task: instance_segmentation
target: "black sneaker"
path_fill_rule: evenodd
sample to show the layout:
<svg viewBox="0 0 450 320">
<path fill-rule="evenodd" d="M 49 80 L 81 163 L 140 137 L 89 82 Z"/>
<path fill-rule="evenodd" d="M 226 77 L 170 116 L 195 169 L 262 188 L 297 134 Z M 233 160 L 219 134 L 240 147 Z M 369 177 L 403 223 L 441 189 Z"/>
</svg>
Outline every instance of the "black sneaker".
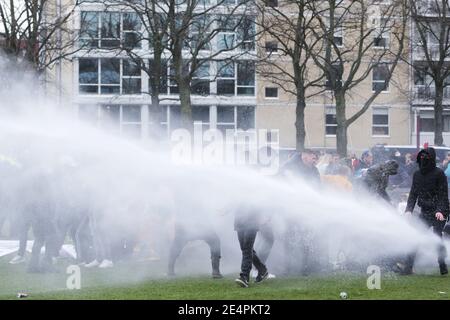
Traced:
<svg viewBox="0 0 450 320">
<path fill-rule="evenodd" d="M 248 280 L 247 280 L 242 277 L 240 277 L 236 279 L 235 278 L 235 282 L 239 285 L 244 288 L 248 288 L 249 286 Z"/>
<path fill-rule="evenodd" d="M 255 283 L 258 283 L 263 281 L 267 278 L 269 274 L 267 269 L 263 272 L 258 272 L 258 274 L 255 280 Z"/>
<path fill-rule="evenodd" d="M 448 273 L 447 265 L 444 263 L 439 265 L 440 270 L 440 274 L 443 275 L 449 274 Z"/>
</svg>

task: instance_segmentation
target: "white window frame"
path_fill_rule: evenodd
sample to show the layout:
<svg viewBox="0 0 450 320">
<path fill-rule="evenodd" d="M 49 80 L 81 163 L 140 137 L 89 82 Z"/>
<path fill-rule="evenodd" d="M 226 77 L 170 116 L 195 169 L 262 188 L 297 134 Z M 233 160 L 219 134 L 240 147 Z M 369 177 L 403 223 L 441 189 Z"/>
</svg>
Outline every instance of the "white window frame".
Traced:
<svg viewBox="0 0 450 320">
<path fill-rule="evenodd" d="M 375 19 L 379 20 L 379 25 L 375 28 L 374 33 L 373 42 L 374 40 L 373 47 L 375 49 L 386 49 L 390 47 L 390 31 L 388 27 L 386 27 L 387 25 L 386 21 L 383 21 L 387 18 L 381 17 L 376 17 Z M 375 39 L 378 39 L 376 38 L 381 38 L 385 40 L 386 46 L 377 46 L 375 43 Z"/>
<path fill-rule="evenodd" d="M 143 85 L 142 76 L 142 68 L 140 76 L 123 76 L 123 59 L 119 58 L 113 58 L 103 57 L 101 58 L 79 58 L 78 62 L 83 59 L 97 60 L 97 84 L 82 84 L 79 82 L 80 76 L 79 67 L 80 69 L 79 63 L 78 64 L 78 80 L 77 78 L 78 86 L 78 95 L 87 96 L 114 96 L 118 95 L 129 96 L 137 96 L 142 95 L 143 90 L 142 89 L 142 83 Z M 119 84 L 102 84 L 101 79 L 102 73 L 102 60 L 106 60 L 109 59 L 119 60 Z M 133 94 L 123 94 L 123 79 L 134 79 L 141 79 L 141 89 L 139 93 Z M 80 92 L 80 86 L 97 86 L 97 93 L 84 93 Z M 105 87 L 119 87 L 119 93 L 108 93 L 102 94 L 101 91 L 102 86 Z"/>
<path fill-rule="evenodd" d="M 385 80 L 374 80 L 374 71 L 377 66 L 374 66 L 372 69 L 372 93 L 376 92 L 376 90 L 374 90 L 374 84 L 377 83 L 384 83 L 387 81 Z M 387 89 L 385 90 L 380 91 L 380 93 L 390 93 L 390 82 L 391 81 L 387 82 Z M 383 63 L 380 63 L 379 66 L 383 65 Z M 386 66 L 388 66 L 388 63 L 385 63 Z"/>
<path fill-rule="evenodd" d="M 371 133 L 372 137 L 390 137 L 390 120 L 389 109 L 391 109 L 387 106 L 374 106 L 372 109 L 372 120 Z M 374 124 L 374 116 L 377 115 L 387 115 L 387 124 Z M 374 134 L 374 129 L 375 127 L 382 128 L 387 128 L 388 133 L 387 135 L 381 134 Z"/>
<path fill-rule="evenodd" d="M 335 124 L 327 124 L 327 118 L 326 116 L 332 114 L 330 115 L 336 115 L 336 106 L 332 105 L 326 105 L 325 107 L 325 120 L 324 124 L 325 126 L 325 136 L 328 137 L 336 137 L 336 134 L 328 134 L 327 131 L 327 127 L 336 127 L 337 129 L 337 123 Z M 330 112 L 331 110 L 331 113 Z"/>
<path fill-rule="evenodd" d="M 97 37 L 95 38 L 83 37 L 80 35 L 79 41 L 87 41 L 91 40 L 97 42 L 97 46 L 93 48 L 106 49 L 123 48 L 125 41 L 125 33 L 134 33 L 140 36 L 143 32 L 142 28 L 142 24 L 139 20 L 141 26 L 140 30 L 136 31 L 130 30 L 124 30 L 124 26 L 123 19 L 124 14 L 137 14 L 132 12 L 110 11 L 103 11 L 88 10 L 84 11 L 81 11 L 80 16 L 81 16 L 85 13 L 92 13 L 96 14 L 97 20 Z M 101 30 L 103 17 L 106 14 L 118 14 L 119 16 L 120 33 L 118 38 L 102 38 Z M 110 47 L 106 46 L 102 46 L 102 41 L 113 41 L 115 40 L 119 41 L 119 45 Z M 142 48 L 142 41 L 135 47 L 132 49 L 138 49 Z M 81 29 L 81 25 L 83 21 L 81 19 L 80 24 L 80 31 Z"/>
</svg>

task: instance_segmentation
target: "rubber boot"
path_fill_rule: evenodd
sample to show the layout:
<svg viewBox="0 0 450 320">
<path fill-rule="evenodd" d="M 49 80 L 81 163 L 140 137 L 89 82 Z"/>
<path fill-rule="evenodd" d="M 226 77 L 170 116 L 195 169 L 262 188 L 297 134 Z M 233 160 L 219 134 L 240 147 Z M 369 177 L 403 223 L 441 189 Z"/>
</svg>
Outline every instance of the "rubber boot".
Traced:
<svg viewBox="0 0 450 320">
<path fill-rule="evenodd" d="M 211 259 L 212 263 L 212 278 L 215 279 L 219 279 L 223 278 L 223 277 L 220 272 L 219 265 L 220 267 L 220 257 L 214 257 Z"/>
</svg>

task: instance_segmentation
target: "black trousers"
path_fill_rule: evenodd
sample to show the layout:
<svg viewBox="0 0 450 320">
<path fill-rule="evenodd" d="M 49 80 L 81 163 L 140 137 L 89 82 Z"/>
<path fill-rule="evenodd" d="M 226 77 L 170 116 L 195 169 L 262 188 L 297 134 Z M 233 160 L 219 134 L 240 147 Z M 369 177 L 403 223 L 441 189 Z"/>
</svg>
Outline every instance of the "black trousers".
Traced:
<svg viewBox="0 0 450 320">
<path fill-rule="evenodd" d="M 267 270 L 265 265 L 259 258 L 253 248 L 258 230 L 250 229 L 241 229 L 236 231 L 237 233 L 239 242 L 242 253 L 241 271 L 240 276 L 248 281 L 251 269 L 252 269 L 252 263 L 259 272 L 263 272 Z"/>
<path fill-rule="evenodd" d="M 195 232 L 187 231 L 183 227 L 175 227 L 175 235 L 174 239 L 170 248 L 168 268 L 169 274 L 173 274 L 175 269 L 175 264 L 177 259 L 188 242 L 198 240 L 203 240 L 209 245 L 211 254 L 211 259 L 216 260 L 221 258 L 220 238 L 218 237 L 217 233 L 212 230 L 207 230 Z"/>
<path fill-rule="evenodd" d="M 431 214 L 423 211 L 419 217 L 422 222 L 427 226 L 433 228 L 433 232 L 440 238 L 442 239 L 442 232 L 445 225 L 446 221 L 439 221 L 434 218 L 434 214 Z M 441 241 L 436 247 L 438 255 L 438 264 L 445 264 L 446 253 L 446 249 L 443 243 Z M 408 269 L 412 269 L 414 264 L 415 259 L 417 254 L 417 250 L 415 250 L 409 254 L 406 259 L 406 266 Z"/>
</svg>

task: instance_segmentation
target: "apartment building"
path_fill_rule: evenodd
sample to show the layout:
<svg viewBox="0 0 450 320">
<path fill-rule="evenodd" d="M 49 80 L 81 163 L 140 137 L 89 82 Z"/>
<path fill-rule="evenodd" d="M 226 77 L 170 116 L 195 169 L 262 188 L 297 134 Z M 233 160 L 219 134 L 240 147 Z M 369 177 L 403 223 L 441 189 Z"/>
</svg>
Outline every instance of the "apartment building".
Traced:
<svg viewBox="0 0 450 320">
<path fill-rule="evenodd" d="M 137 45 L 133 49 L 148 61 L 152 59 L 150 44 L 146 41 L 134 41 L 143 29 L 138 17 L 131 12 L 93 1 L 85 1 L 78 5 L 72 23 L 72 29 L 81 31 L 79 42 L 84 44 L 84 48 L 76 52 L 70 61 L 64 61 L 48 72 L 50 94 L 55 94 L 73 106 L 74 115 L 123 135 L 145 140 L 156 135 L 162 139 L 168 136 L 173 129 L 179 127 L 180 103 L 178 97 L 178 89 L 169 63 L 165 64 L 161 82 L 160 108 L 156 111 L 152 106 L 148 75 L 137 67 L 125 53 L 118 54 L 109 49 L 122 45 Z M 280 142 L 280 147 L 286 149 L 296 149 L 295 112 L 296 98 L 257 73 L 255 63 L 258 48 L 270 49 L 273 57 L 277 58 L 277 41 L 258 42 L 256 35 L 259 29 L 253 21 L 258 17 L 250 16 L 244 29 L 228 30 L 217 35 L 211 42 L 212 50 L 219 50 L 236 41 L 245 38 L 241 45 L 232 50 L 237 58 L 231 62 L 224 62 L 219 59 L 206 63 L 197 71 L 192 84 L 192 121 L 201 122 L 203 128 L 234 129 L 270 129 L 279 130 L 279 134 L 271 137 Z M 422 131 L 428 130 L 432 101 L 425 101 L 424 97 L 432 96 L 431 88 L 421 89 L 421 85 L 408 63 L 400 62 L 390 83 L 385 83 L 386 73 L 382 68 L 375 68 L 372 73 L 348 98 L 348 114 L 355 113 L 378 86 L 383 86 L 382 92 L 363 116 L 351 125 L 348 131 L 348 148 L 350 152 L 358 153 L 378 143 L 405 145 L 415 143 L 415 126 L 416 116 L 421 116 Z M 305 118 L 307 135 L 305 146 L 334 149 L 336 145 L 336 129 L 335 102 L 330 91 L 308 99 Z M 385 32 L 376 42 L 381 48 L 389 44 L 390 32 Z M 347 38 L 345 32 L 337 32 L 334 39 L 343 45 L 352 40 Z M 424 132 L 420 134 L 423 141 L 433 141 L 428 133 Z M 268 6 L 277 6 L 277 1 L 266 2 Z M 415 52 L 411 54 L 415 62 L 419 57 Z M 231 4 L 236 0 L 226 1 Z M 167 61 L 171 58 L 167 53 Z"/>
</svg>

